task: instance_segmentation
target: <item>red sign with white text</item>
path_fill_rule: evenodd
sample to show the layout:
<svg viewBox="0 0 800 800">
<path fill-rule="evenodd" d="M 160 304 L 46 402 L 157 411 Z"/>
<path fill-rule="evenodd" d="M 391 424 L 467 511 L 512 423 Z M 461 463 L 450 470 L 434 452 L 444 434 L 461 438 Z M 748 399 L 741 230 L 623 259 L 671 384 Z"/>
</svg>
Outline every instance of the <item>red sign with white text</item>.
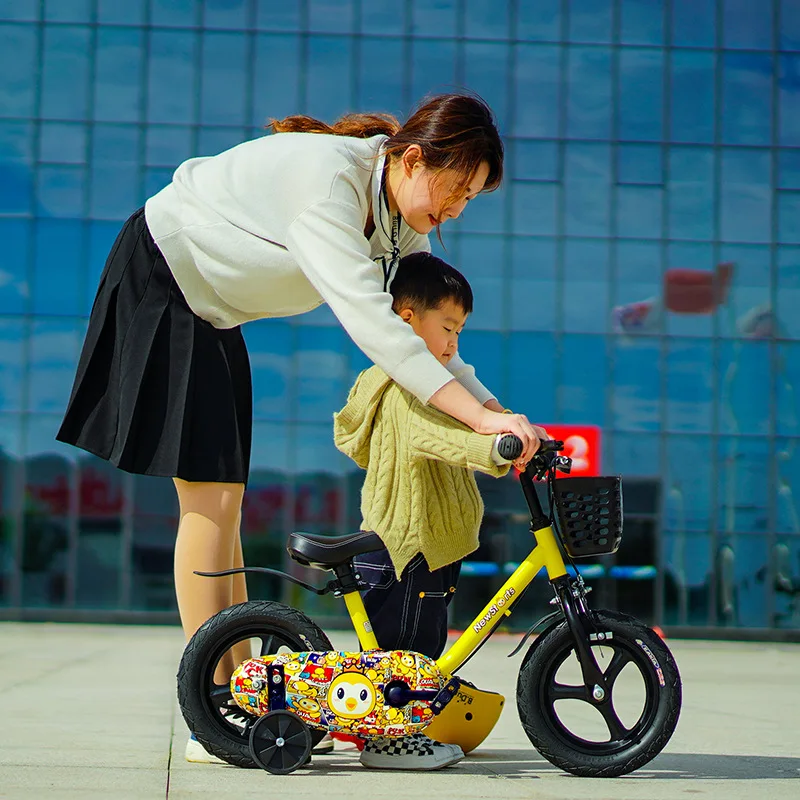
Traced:
<svg viewBox="0 0 800 800">
<path fill-rule="evenodd" d="M 601 459 L 601 430 L 598 426 L 582 425 L 545 424 L 540 427 L 544 427 L 551 439 L 564 441 L 564 449 L 560 453 L 572 459 L 572 465 L 571 476 L 595 476 L 600 474 L 602 464 Z"/>
</svg>

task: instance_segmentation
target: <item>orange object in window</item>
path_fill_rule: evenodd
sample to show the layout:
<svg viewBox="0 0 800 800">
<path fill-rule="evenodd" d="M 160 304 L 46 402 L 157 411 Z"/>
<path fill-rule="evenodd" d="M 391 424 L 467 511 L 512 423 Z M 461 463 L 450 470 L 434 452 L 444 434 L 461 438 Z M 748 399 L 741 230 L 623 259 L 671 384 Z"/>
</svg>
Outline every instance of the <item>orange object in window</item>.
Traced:
<svg viewBox="0 0 800 800">
<path fill-rule="evenodd" d="M 706 314 L 711 313 L 720 305 L 726 302 L 734 264 L 727 262 L 718 264 L 715 270 L 698 270 L 682 268 L 671 268 L 665 272 L 663 295 L 665 309 L 675 313 L 685 313 Z"/>
</svg>

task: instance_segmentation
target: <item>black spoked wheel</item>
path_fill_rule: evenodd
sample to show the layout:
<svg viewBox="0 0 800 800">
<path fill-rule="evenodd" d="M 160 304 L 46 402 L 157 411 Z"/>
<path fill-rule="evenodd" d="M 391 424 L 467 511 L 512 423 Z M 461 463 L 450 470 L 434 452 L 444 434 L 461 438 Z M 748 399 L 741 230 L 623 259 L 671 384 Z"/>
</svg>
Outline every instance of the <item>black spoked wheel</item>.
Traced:
<svg viewBox="0 0 800 800">
<path fill-rule="evenodd" d="M 552 763 L 568 772 L 581 776 L 615 777 L 638 769 L 659 754 L 674 732 L 680 712 L 682 692 L 678 668 L 668 648 L 653 630 L 629 616 L 607 611 L 590 613 L 599 640 L 590 648 L 606 680 L 606 692 L 584 685 L 571 634 L 565 622 L 553 627 L 531 646 L 523 662 L 517 682 L 517 706 L 523 728 L 535 748 Z"/>
<path fill-rule="evenodd" d="M 306 723 L 290 711 L 276 710 L 261 717 L 252 725 L 249 738 L 250 753 L 254 762 L 263 769 L 274 774 L 289 774 L 307 762 L 312 748 L 312 739 L 310 730 Z"/>
<path fill-rule="evenodd" d="M 228 683 L 216 683 L 215 676 L 218 666 L 231 648 L 240 645 L 236 650 L 249 652 L 249 657 L 270 654 L 333 649 L 328 637 L 316 624 L 301 612 L 279 603 L 268 601 L 248 601 L 223 610 L 202 625 L 186 646 L 178 672 L 178 699 L 183 716 L 189 728 L 207 751 L 228 763 L 243 767 L 256 767 L 250 748 L 251 729 L 258 718 L 247 714 L 234 703 Z M 313 746 L 323 737 L 325 731 L 309 731 Z"/>
</svg>

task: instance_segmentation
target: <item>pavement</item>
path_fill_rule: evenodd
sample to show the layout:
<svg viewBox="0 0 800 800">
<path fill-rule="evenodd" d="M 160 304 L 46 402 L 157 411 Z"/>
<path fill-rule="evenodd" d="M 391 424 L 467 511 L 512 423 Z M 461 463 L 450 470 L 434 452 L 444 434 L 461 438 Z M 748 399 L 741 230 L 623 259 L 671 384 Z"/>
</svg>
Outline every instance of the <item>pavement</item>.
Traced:
<svg viewBox="0 0 800 800">
<path fill-rule="evenodd" d="M 682 673 L 685 705 L 675 734 L 663 753 L 636 773 L 618 779 L 587 779 L 565 774 L 542 759 L 529 743 L 518 720 L 514 703 L 515 678 L 522 656 L 506 657 L 520 637 L 497 633 L 460 673 L 481 687 L 504 693 L 509 700 L 497 726 L 482 746 L 458 765 L 435 772 L 375 772 L 359 766 L 357 750 L 340 742 L 332 755 L 314 757 L 311 765 L 285 777 L 224 765 L 188 764 L 183 757 L 188 733 L 176 703 L 175 672 L 184 645 L 178 627 L 116 626 L 46 623 L 0 623 L 0 798 L 113 798 L 117 799 L 210 797 L 246 799 L 286 795 L 292 798 L 367 798 L 371 800 L 417 798 L 532 798 L 642 800 L 684 797 L 785 800 L 800 798 L 800 645 L 668 640 Z M 345 631 L 330 636 L 337 647 L 355 646 L 355 637 Z"/>
</svg>

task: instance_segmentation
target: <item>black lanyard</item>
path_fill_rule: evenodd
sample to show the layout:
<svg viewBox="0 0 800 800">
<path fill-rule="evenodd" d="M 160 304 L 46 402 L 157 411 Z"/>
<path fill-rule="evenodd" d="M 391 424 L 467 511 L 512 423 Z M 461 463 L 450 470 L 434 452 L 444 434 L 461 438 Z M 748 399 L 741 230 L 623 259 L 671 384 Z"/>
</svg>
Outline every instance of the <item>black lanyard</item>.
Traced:
<svg viewBox="0 0 800 800">
<path fill-rule="evenodd" d="M 392 252 L 388 264 L 386 257 L 381 258 L 384 277 L 384 291 L 388 291 L 390 280 L 397 268 L 400 257 L 399 237 L 400 221 L 400 213 L 392 214 L 391 231 L 391 244 Z M 386 206 L 386 210 L 390 211 L 386 181 L 386 173 L 384 172 L 382 179 L 382 193 Z M 381 224 L 385 233 L 386 231 L 381 218 Z"/>
</svg>

